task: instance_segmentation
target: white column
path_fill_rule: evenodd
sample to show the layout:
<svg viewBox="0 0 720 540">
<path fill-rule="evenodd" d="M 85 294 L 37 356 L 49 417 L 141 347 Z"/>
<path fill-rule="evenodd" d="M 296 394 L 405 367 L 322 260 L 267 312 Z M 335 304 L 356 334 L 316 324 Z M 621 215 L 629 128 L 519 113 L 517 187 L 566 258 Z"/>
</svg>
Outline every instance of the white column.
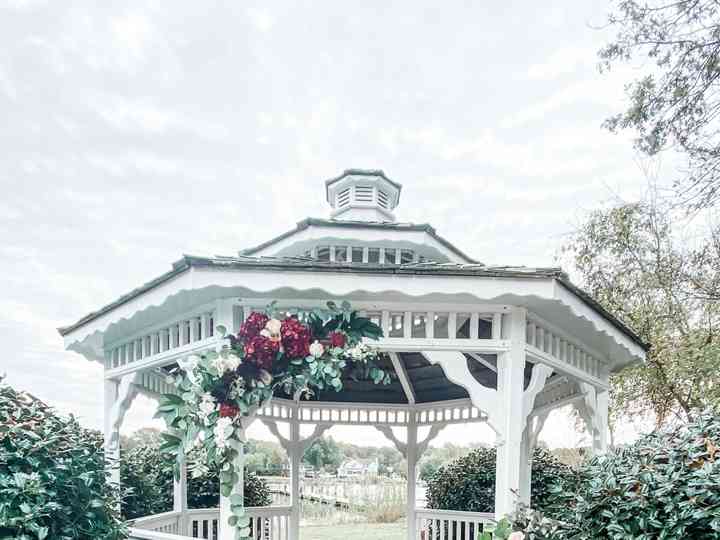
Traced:
<svg viewBox="0 0 720 540">
<path fill-rule="evenodd" d="M 119 466 L 120 452 L 119 425 L 113 418 L 113 412 L 119 397 L 119 381 L 110 379 L 105 379 L 104 386 L 104 444 L 106 469 L 109 473 L 110 482 L 117 485 L 120 485 L 120 473 Z"/>
<path fill-rule="evenodd" d="M 605 389 L 597 391 L 597 405 L 596 412 L 597 434 L 594 440 L 593 448 L 595 455 L 602 455 L 607 453 L 608 448 L 609 426 L 609 391 Z"/>
<path fill-rule="evenodd" d="M 407 540 L 416 540 L 416 488 L 418 453 L 417 448 L 418 444 L 418 432 L 414 414 L 410 413 L 411 418 L 407 428 L 407 443 L 406 450 L 407 472 Z"/>
<path fill-rule="evenodd" d="M 495 509 L 496 518 L 501 518 L 514 510 L 516 501 L 513 492 L 520 493 L 520 473 L 522 457 L 522 436 L 526 416 L 524 412 L 524 382 L 526 311 L 522 308 L 514 307 L 507 316 L 507 338 L 510 343 L 510 350 L 498 358 L 497 394 L 498 408 L 497 426 L 501 437 L 497 451 L 496 474 Z"/>
<path fill-rule="evenodd" d="M 300 424 L 297 416 L 299 411 L 295 409 L 295 416 L 291 419 L 289 424 L 290 434 L 290 441 L 287 449 L 290 465 L 290 489 L 291 497 L 290 503 L 292 508 L 291 510 L 289 526 L 289 540 L 299 540 L 300 514 L 301 505 L 300 494 L 300 467 L 303 450 L 303 446 L 300 442 Z"/>
<path fill-rule="evenodd" d="M 179 479 L 174 479 L 173 490 L 173 512 L 180 512 L 179 527 L 179 534 L 183 535 L 187 535 L 190 531 L 187 530 L 187 512 L 188 508 L 187 497 L 187 470 L 186 461 L 183 459 L 180 469 L 180 475 Z"/>
<path fill-rule="evenodd" d="M 532 467 L 532 456 L 534 448 L 531 447 L 529 432 L 531 428 L 529 421 L 522 435 L 520 461 L 520 482 L 519 497 L 521 502 L 527 505 L 531 504 L 531 489 Z"/>
<path fill-rule="evenodd" d="M 238 455 L 233 464 L 239 478 L 238 482 L 231 493 L 229 497 L 224 497 L 221 492 L 220 499 L 220 516 L 218 526 L 218 540 L 235 540 L 236 527 L 229 526 L 228 519 L 232 515 L 230 498 L 234 495 L 244 495 L 244 451 L 242 445 L 238 445 Z"/>
</svg>

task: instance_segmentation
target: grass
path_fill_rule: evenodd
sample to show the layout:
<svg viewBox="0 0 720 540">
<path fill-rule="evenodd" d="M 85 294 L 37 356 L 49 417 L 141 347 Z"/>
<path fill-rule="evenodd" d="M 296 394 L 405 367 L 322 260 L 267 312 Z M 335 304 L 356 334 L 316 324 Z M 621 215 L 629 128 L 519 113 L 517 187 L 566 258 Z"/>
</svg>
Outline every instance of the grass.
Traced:
<svg viewBox="0 0 720 540">
<path fill-rule="evenodd" d="M 308 526 L 301 527 L 300 532 L 300 536 L 301 540 L 402 540 L 406 539 L 406 526 L 404 522 L 388 524 L 364 523 L 338 525 Z"/>
</svg>

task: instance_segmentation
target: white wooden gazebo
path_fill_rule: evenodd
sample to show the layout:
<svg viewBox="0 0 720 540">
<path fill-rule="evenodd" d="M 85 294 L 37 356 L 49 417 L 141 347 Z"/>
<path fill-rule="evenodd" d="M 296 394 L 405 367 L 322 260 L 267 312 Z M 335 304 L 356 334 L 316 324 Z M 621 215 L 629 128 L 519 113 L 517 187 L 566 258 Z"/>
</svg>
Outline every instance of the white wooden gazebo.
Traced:
<svg viewBox="0 0 720 540">
<path fill-rule="evenodd" d="M 399 202 L 402 187 L 377 170 L 350 170 L 326 182 L 327 199 L 332 209 L 330 219 L 307 219 L 285 234 L 231 257 L 183 257 L 166 273 L 60 331 L 68 348 L 105 365 L 105 450 L 110 457 L 119 458 L 119 428 L 135 395 L 173 392 L 164 375 L 183 357 L 215 347 L 217 324 L 236 330 L 246 315 L 274 300 L 282 307 L 313 308 L 332 300 L 347 300 L 383 327 L 384 337 L 377 343 L 394 378 L 389 386 L 346 380 L 342 392 L 321 392 L 310 401 L 297 401 L 279 393 L 251 419 L 264 422 L 279 438 L 290 459 L 291 505 L 248 509 L 257 538 L 295 540 L 301 537 L 299 492 L 301 455 L 310 442 L 334 425 L 372 425 L 388 437 L 408 460 L 408 540 L 427 538 L 426 530 L 468 531 L 481 529 L 483 523 L 512 511 L 518 498 L 530 504 L 530 456 L 549 411 L 574 403 L 592 435 L 594 452 L 604 452 L 607 444 L 608 382 L 610 374 L 645 358 L 646 347 L 630 330 L 574 285 L 560 269 L 488 266 L 472 259 L 436 233 L 432 226 L 396 222 L 393 212 Z M 485 422 L 495 431 L 498 451 L 495 516 L 415 508 L 416 464 L 432 439 L 448 424 Z M 222 497 L 220 510 L 187 510 L 185 475 L 176 483 L 174 511 L 137 520 L 131 536 L 138 539 L 233 538 L 223 516 L 230 503 Z M 300 436 L 304 424 L 312 435 Z M 119 481 L 119 471 L 113 468 L 114 481 Z"/>
</svg>

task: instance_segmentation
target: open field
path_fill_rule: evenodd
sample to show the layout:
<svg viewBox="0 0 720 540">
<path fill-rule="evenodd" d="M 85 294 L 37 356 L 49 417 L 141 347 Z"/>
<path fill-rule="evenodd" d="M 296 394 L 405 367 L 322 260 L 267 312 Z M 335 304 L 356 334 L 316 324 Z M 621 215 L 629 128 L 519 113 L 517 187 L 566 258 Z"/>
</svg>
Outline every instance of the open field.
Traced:
<svg viewBox="0 0 720 540">
<path fill-rule="evenodd" d="M 363 523 L 336 525 L 311 526 L 301 527 L 300 532 L 300 536 L 301 540 L 404 540 L 406 537 L 405 524 L 401 522 L 390 524 L 377 524 Z"/>
</svg>

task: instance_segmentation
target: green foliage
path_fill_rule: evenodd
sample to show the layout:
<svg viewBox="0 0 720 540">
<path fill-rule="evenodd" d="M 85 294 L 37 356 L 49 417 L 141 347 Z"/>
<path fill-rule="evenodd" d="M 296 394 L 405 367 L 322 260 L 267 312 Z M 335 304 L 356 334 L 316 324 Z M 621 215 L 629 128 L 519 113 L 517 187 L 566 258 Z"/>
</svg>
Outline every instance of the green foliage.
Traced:
<svg viewBox="0 0 720 540">
<path fill-rule="evenodd" d="M 551 485 L 546 514 L 558 521 L 522 509 L 513 519 L 516 528 L 525 531 L 530 539 L 585 540 L 601 538 L 649 540 L 659 538 L 670 540 L 690 539 L 699 540 L 720 538 L 720 417 L 709 413 L 696 414 L 691 423 L 672 430 L 654 432 L 628 447 L 620 449 L 606 456 L 592 459 L 580 470 L 578 486 L 572 490 L 560 484 Z"/>
<path fill-rule="evenodd" d="M 102 437 L 98 432 L 83 429 L 75 419 L 58 416 L 54 411 L 28 394 L 16 391 L 0 381 L 0 538 L 24 540 L 74 540 L 117 539 L 124 538 L 127 532 L 117 510 L 120 502 L 119 492 L 110 485 L 106 476 Z"/>
<path fill-rule="evenodd" d="M 600 52 L 604 68 L 620 63 L 632 61 L 638 75 L 628 87 L 629 105 L 623 113 L 609 119 L 606 124 L 611 130 L 632 129 L 638 134 L 634 145 L 640 152 L 653 155 L 669 147 L 682 152 L 687 159 L 686 176 L 676 183 L 683 200 L 699 207 L 716 203 L 720 194 L 718 171 L 720 167 L 720 147 L 718 143 L 718 108 L 720 104 L 720 57 L 718 46 L 720 31 L 720 6 L 715 0 L 684 0 L 668 1 L 622 0 L 609 19 L 609 26 L 617 31 L 616 38 Z"/>
<path fill-rule="evenodd" d="M 302 460 L 306 465 L 311 467 L 316 470 L 322 470 L 335 473 L 343 460 L 343 456 L 340 448 L 331 437 L 323 437 L 317 439 L 305 450 Z"/>
<path fill-rule="evenodd" d="M 427 482 L 427 504 L 429 508 L 479 512 L 494 512 L 496 461 L 496 450 L 492 448 L 479 448 L 443 467 Z M 562 464 L 546 450 L 537 448 L 533 457 L 531 492 L 533 506 L 542 509 L 548 497 L 551 483 L 555 485 L 572 486 L 576 480 L 576 475 L 572 469 Z"/>
<path fill-rule="evenodd" d="M 720 235 L 701 247 L 694 248 L 692 243 L 681 237 L 670 208 L 653 201 L 630 204 L 593 212 L 563 248 L 582 279 L 582 286 L 608 310 L 621 318 L 645 341 L 652 345 L 647 362 L 635 365 L 614 377 L 611 395 L 613 416 L 652 415 L 660 425 L 667 419 L 678 416 L 686 418 L 694 408 L 704 408 L 720 402 L 720 373 L 717 369 L 720 347 L 716 329 L 720 322 L 719 301 Z"/>
<path fill-rule="evenodd" d="M 140 443 L 135 442 L 127 449 L 121 453 L 121 484 L 129 490 L 123 501 L 122 511 L 125 518 L 130 519 L 170 511 L 173 506 L 173 464 L 161 450 L 159 437 L 152 438 L 143 436 Z M 193 508 L 216 508 L 219 504 L 219 477 L 217 467 L 211 467 L 203 470 L 201 476 L 188 478 L 188 507 Z M 273 502 L 267 483 L 252 472 L 246 470 L 244 477 L 245 506 L 267 506 Z M 191 452 L 188 459 L 192 461 L 194 456 Z"/>
</svg>

